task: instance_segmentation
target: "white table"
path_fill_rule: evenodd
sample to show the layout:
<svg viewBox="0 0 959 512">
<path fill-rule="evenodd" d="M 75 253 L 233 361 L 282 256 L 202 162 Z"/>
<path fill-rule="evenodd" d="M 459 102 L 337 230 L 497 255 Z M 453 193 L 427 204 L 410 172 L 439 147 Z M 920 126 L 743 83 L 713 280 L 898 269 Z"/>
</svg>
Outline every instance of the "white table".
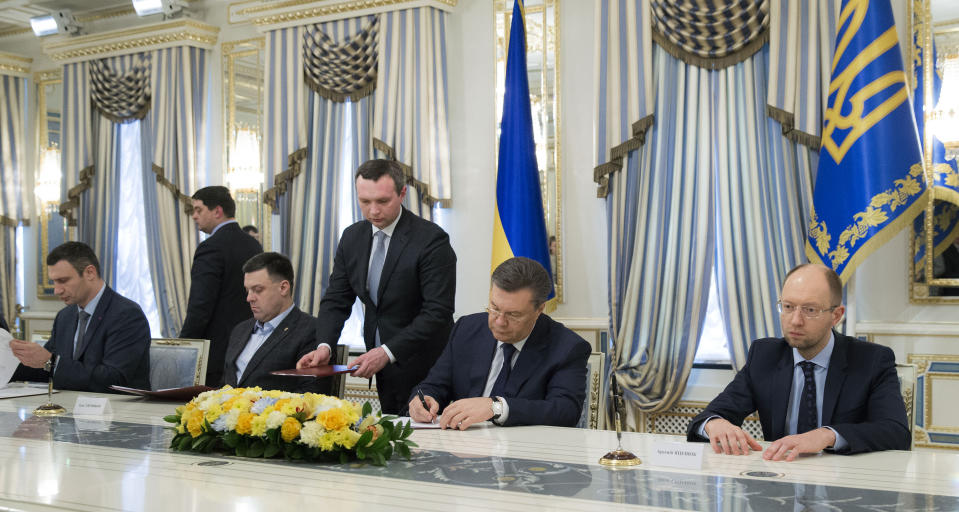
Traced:
<svg viewBox="0 0 959 512">
<path fill-rule="evenodd" d="M 328 510 L 608 510 L 613 506 L 636 510 L 794 510 L 797 497 L 812 509 L 855 510 L 898 504 L 893 508 L 959 510 L 959 456 L 933 452 L 887 452 L 850 456 L 826 454 L 806 457 L 791 463 L 763 461 L 758 452 L 748 456 L 720 456 L 707 451 L 702 472 L 653 467 L 647 462 L 633 470 L 610 471 L 597 464 L 597 459 L 615 445 L 614 432 L 546 427 L 478 428 L 465 431 L 418 430 L 411 437 L 421 446 L 410 463 L 396 456 L 384 469 L 355 463 L 343 466 L 173 452 L 166 449 L 171 435 L 162 419 L 179 404 L 144 401 L 136 396 L 108 395 L 115 414 L 108 418 L 35 418 L 30 413 L 46 396 L 0 399 L 0 504 L 15 510 L 288 510 L 313 505 Z M 623 445 L 644 459 L 656 442 L 682 440 L 676 437 L 626 433 Z M 60 392 L 53 400 L 71 410 L 78 393 Z"/>
</svg>

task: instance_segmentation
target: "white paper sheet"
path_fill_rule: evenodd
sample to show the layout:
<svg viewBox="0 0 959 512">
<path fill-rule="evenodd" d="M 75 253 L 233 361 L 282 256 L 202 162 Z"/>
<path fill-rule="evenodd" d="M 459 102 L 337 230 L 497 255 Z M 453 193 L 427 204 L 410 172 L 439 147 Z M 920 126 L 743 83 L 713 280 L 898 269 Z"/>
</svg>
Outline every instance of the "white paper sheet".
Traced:
<svg viewBox="0 0 959 512">
<path fill-rule="evenodd" d="M 6 387 L 14 373 L 20 362 L 13 353 L 9 343 L 13 338 L 9 332 L 0 328 L 0 388 Z"/>
</svg>

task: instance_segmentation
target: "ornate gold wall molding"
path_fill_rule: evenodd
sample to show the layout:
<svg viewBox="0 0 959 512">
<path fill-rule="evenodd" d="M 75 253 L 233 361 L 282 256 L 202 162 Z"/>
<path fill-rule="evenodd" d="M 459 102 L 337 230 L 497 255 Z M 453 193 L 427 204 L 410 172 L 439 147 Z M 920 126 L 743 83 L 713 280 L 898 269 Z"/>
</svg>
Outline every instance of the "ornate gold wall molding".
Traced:
<svg viewBox="0 0 959 512">
<path fill-rule="evenodd" d="M 33 60 L 32 58 L 25 57 L 17 54 L 5 52 L 0 52 L 0 74 L 12 75 L 22 77 L 29 77 Z"/>
<path fill-rule="evenodd" d="M 382 12 L 419 7 L 433 7 L 451 12 L 458 0 L 288 0 L 286 1 L 262 1 L 242 9 L 237 13 L 239 17 L 249 19 L 261 32 L 289 26 L 301 25 Z"/>
<path fill-rule="evenodd" d="M 917 366 L 917 374 L 915 396 L 915 421 L 913 433 L 914 445 L 920 447 L 959 449 L 959 425 L 934 423 L 933 406 L 937 403 L 945 410 L 950 410 L 954 407 L 953 394 L 947 391 L 945 395 L 937 398 L 934 395 L 934 381 L 945 385 L 959 380 L 959 355 L 945 354 L 908 354 L 908 362 Z M 952 384 L 948 387 L 955 389 L 959 384 Z"/>
<path fill-rule="evenodd" d="M 58 39 L 44 45 L 44 52 L 54 60 L 66 63 L 119 55 L 181 45 L 194 46 L 211 50 L 217 42 L 219 28 L 196 20 L 185 18 L 129 29 L 123 29 L 85 36 Z"/>
</svg>

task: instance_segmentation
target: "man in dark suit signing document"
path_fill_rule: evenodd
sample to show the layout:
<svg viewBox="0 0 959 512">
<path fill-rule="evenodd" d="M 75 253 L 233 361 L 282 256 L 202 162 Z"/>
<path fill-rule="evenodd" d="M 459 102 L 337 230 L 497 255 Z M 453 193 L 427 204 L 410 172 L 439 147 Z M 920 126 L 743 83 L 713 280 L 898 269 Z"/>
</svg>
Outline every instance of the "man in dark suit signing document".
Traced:
<svg viewBox="0 0 959 512">
<path fill-rule="evenodd" d="M 360 165 L 355 176 L 357 198 L 365 220 L 353 224 L 343 232 L 336 250 L 332 272 L 320 305 L 317 324 L 317 343 L 335 344 L 357 298 L 364 304 L 364 337 L 367 351 L 351 363 L 359 367 L 352 375 L 363 378 L 375 377 L 382 411 L 388 414 L 405 414 L 407 398 L 414 385 L 423 379 L 444 348 L 451 328 L 455 293 L 456 257 L 446 233 L 438 226 L 413 214 L 401 206 L 406 193 L 406 178 L 398 163 L 388 160 L 372 160 Z M 299 360 L 298 368 L 311 367 L 327 363 L 323 347 Z"/>
<path fill-rule="evenodd" d="M 688 427 L 688 441 L 709 441 L 716 453 L 745 454 L 763 447 L 739 426 L 747 415 L 758 410 L 764 438 L 774 442 L 762 453 L 766 460 L 793 460 L 800 454 L 827 450 L 843 454 L 895 449 L 910 449 L 910 436 L 904 404 L 896 374 L 894 353 L 889 347 L 857 340 L 833 331 L 844 314 L 841 278 L 831 269 L 822 265 L 802 264 L 787 273 L 778 304 L 784 337 L 755 340 L 750 347 L 746 363 L 733 380 Z"/>
<path fill-rule="evenodd" d="M 93 250 L 82 242 L 67 242 L 52 250 L 46 261 L 50 278 L 54 284 L 54 292 L 66 305 L 55 317 L 50 339 L 42 346 L 31 341 L 11 340 L 10 345 L 14 354 L 21 362 L 13 379 L 46 380 L 51 372 L 56 389 L 111 393 L 110 384 L 149 390 L 149 351 L 151 336 L 149 324 L 139 305 L 113 291 L 102 279 L 99 262 Z"/>
<path fill-rule="evenodd" d="M 499 426 L 534 425 L 575 426 L 580 417 L 586 391 L 587 361 L 592 348 L 584 339 L 542 312 L 553 285 L 549 274 L 537 261 L 517 256 L 505 261 L 492 272 L 488 311 L 463 317 L 456 322 L 445 350 L 426 378 L 408 399 L 410 415 L 415 421 L 432 422 L 441 410 L 440 427 L 464 429 L 475 423 L 490 420 Z"/>
</svg>

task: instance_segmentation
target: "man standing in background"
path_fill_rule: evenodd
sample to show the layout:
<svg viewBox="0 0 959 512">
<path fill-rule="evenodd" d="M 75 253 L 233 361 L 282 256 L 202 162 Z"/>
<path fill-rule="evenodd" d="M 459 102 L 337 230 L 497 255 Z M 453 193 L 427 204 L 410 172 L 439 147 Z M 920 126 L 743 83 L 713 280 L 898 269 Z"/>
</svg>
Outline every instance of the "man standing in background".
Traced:
<svg viewBox="0 0 959 512">
<path fill-rule="evenodd" d="M 234 218 L 236 205 L 227 188 L 222 186 L 212 186 L 198 189 L 192 197 L 193 207 L 193 218 L 199 230 L 211 236 L 197 246 L 191 272 L 191 285 L 186 316 L 180 334 L 180 338 L 210 339 L 210 350 L 205 384 L 216 388 L 223 384 L 223 373 L 225 355 L 231 331 L 238 323 L 251 317 L 252 313 L 246 302 L 246 293 L 244 286 L 243 264 L 253 256 L 262 252 L 261 244 L 242 230 Z"/>
</svg>

